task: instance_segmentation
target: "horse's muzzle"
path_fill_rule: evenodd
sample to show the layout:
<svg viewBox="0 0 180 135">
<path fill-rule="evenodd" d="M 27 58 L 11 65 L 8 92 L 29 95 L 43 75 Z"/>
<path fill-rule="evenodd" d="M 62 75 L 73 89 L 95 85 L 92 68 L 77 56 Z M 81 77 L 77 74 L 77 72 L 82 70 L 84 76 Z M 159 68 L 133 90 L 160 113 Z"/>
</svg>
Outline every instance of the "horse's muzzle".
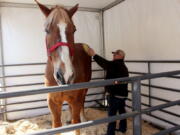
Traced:
<svg viewBox="0 0 180 135">
<path fill-rule="evenodd" d="M 74 72 L 69 78 L 67 82 L 67 84 L 73 84 L 75 76 L 74 77 Z"/>
</svg>

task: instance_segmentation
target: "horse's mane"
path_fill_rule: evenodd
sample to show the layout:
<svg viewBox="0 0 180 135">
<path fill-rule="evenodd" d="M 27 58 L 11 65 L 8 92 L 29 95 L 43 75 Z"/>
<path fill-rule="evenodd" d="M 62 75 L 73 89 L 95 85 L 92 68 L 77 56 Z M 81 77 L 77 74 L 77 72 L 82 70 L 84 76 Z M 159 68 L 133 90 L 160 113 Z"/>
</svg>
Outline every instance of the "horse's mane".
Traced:
<svg viewBox="0 0 180 135">
<path fill-rule="evenodd" d="M 49 27 L 51 26 L 58 23 L 58 21 L 61 21 L 59 20 L 66 22 L 64 23 L 69 23 L 70 21 L 70 19 L 66 11 L 68 11 L 62 6 L 59 5 L 57 6 L 53 8 L 52 7 L 52 12 L 50 14 L 47 18 L 45 24 L 45 28 L 47 29 L 51 28 Z"/>
</svg>

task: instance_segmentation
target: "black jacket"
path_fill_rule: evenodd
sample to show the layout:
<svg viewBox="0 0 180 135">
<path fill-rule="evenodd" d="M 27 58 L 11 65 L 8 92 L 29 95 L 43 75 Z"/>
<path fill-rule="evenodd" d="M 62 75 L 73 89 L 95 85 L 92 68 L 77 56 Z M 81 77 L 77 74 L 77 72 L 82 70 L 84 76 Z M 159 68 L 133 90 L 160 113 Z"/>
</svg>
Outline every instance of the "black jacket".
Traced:
<svg viewBox="0 0 180 135">
<path fill-rule="evenodd" d="M 110 79 L 123 77 L 127 77 L 129 76 L 127 67 L 126 66 L 123 59 L 111 61 L 109 61 L 103 58 L 98 55 L 95 55 L 93 58 L 98 64 L 100 66 L 106 71 L 106 75 L 105 79 Z M 117 84 L 119 85 L 114 85 L 106 86 L 105 89 L 110 95 L 115 96 L 113 95 L 118 96 L 123 96 L 127 97 L 128 95 L 128 84 Z"/>
</svg>

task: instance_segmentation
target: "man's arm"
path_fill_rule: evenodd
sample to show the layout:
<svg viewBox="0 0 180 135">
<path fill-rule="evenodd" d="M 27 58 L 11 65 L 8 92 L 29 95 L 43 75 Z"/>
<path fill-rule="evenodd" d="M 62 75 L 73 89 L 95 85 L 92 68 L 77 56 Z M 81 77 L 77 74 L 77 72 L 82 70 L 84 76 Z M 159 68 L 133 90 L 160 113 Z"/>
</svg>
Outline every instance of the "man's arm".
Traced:
<svg viewBox="0 0 180 135">
<path fill-rule="evenodd" d="M 97 63 L 97 64 L 103 68 L 103 69 L 107 69 L 109 64 L 109 61 L 96 54 L 96 55 L 93 56 L 93 58 Z"/>
<path fill-rule="evenodd" d="M 109 61 L 96 54 L 94 50 L 91 48 L 88 49 L 88 54 L 93 57 L 93 58 L 97 63 L 97 64 L 103 68 L 103 69 L 107 69 L 108 65 L 109 65 Z"/>
</svg>

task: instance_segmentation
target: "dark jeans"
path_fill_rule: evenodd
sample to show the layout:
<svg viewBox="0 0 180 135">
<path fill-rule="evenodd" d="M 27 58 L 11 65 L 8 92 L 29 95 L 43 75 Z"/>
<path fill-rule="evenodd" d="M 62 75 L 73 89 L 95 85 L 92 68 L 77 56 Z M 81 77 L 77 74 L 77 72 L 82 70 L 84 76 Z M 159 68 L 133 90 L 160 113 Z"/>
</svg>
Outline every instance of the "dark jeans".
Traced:
<svg viewBox="0 0 180 135">
<path fill-rule="evenodd" d="M 119 114 L 126 113 L 125 106 L 125 100 L 127 99 L 121 98 L 117 98 L 113 96 L 108 96 L 107 98 L 109 106 L 108 109 L 108 116 L 112 116 L 117 114 L 117 111 Z M 116 122 L 113 122 L 108 124 L 107 135 L 115 135 L 116 126 Z M 124 119 L 122 120 L 121 120 L 119 124 L 119 128 L 118 130 L 124 133 L 125 131 L 126 133 L 127 127 L 127 121 L 128 120 Z"/>
</svg>

